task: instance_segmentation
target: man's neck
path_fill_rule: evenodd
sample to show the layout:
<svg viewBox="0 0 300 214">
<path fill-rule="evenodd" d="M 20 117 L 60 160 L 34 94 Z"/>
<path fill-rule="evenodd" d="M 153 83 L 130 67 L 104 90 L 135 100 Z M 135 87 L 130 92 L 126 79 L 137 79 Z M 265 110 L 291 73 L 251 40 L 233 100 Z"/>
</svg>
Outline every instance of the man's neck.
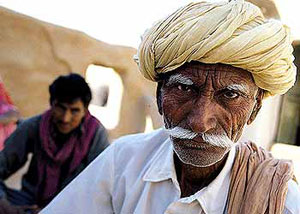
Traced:
<svg viewBox="0 0 300 214">
<path fill-rule="evenodd" d="M 209 184 L 210 183 L 216 178 L 224 166 L 228 156 L 228 154 L 220 161 L 213 165 L 206 167 L 197 167 L 187 164 L 182 163 L 179 159 L 176 154 L 174 154 L 174 158 L 177 177 L 180 186 L 181 192 L 181 197 L 186 197 L 196 193 L 198 191 Z"/>
<path fill-rule="evenodd" d="M 74 132 L 79 132 L 80 128 L 78 127 L 73 130 L 70 132 L 66 134 L 62 133 L 54 126 L 54 128 L 52 134 L 53 139 L 57 146 L 62 146 L 71 136 L 72 134 L 73 136 Z"/>
</svg>

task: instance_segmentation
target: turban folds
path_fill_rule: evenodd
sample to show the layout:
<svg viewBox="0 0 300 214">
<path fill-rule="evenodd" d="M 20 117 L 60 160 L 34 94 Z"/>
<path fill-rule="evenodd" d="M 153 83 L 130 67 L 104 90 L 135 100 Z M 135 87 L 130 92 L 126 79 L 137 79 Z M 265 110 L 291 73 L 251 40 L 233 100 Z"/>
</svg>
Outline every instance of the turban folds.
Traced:
<svg viewBox="0 0 300 214">
<path fill-rule="evenodd" d="M 259 8 L 252 4 L 241 0 L 234 0 L 229 2 L 205 2 L 191 3 L 184 7 L 179 9 L 147 30 L 143 36 L 135 59 L 142 74 L 148 79 L 154 81 L 158 81 L 158 74 L 172 71 L 187 62 L 196 61 L 209 64 L 213 64 L 217 63 L 228 64 L 251 72 L 257 86 L 265 90 L 265 97 L 277 94 L 284 94 L 287 90 L 293 86 L 296 79 L 296 68 L 293 62 L 294 58 L 292 54 L 293 49 L 291 43 L 289 28 L 276 20 L 265 20 Z"/>
</svg>

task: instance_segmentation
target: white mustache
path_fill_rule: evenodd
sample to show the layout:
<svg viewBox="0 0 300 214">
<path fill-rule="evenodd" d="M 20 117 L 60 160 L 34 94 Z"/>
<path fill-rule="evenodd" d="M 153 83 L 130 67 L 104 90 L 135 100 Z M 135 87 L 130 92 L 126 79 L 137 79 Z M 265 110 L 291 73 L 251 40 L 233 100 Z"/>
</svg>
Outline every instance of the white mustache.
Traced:
<svg viewBox="0 0 300 214">
<path fill-rule="evenodd" d="M 170 136 L 175 137 L 173 138 L 184 139 L 193 139 L 198 136 L 198 134 L 189 130 L 176 126 L 176 127 L 170 129 L 166 129 L 166 130 Z"/>
<path fill-rule="evenodd" d="M 183 128 L 176 126 L 178 127 L 176 127 L 169 129 L 165 129 L 170 136 L 174 138 L 183 139 L 187 139 L 191 140 L 200 135 L 204 141 L 211 145 L 225 148 L 230 147 L 234 144 L 225 133 L 216 135 L 215 134 L 201 133 L 196 133 L 192 131 Z"/>
</svg>

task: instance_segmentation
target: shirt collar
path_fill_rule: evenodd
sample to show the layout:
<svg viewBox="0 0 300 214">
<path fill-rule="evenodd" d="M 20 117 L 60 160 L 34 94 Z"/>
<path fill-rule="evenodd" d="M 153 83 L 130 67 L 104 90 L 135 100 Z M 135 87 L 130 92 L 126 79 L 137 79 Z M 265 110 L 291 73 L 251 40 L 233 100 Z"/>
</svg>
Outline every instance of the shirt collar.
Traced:
<svg viewBox="0 0 300 214">
<path fill-rule="evenodd" d="M 228 157 L 225 164 L 223 168 L 219 174 L 208 186 L 203 188 L 195 194 L 185 198 L 181 198 L 180 201 L 184 203 L 190 203 L 197 199 L 205 213 L 218 214 L 223 212 L 226 206 L 227 199 L 227 195 L 229 190 L 231 169 L 235 158 L 236 149 L 234 145 L 229 153 Z M 144 181 L 159 182 L 164 180 L 171 179 L 175 185 L 179 187 L 176 174 L 173 155 L 173 146 L 169 137 L 162 144 L 150 162 L 150 166 L 146 172 L 143 178 Z"/>
<path fill-rule="evenodd" d="M 206 187 L 205 187 L 196 193 L 195 196 L 198 201 L 205 212 L 206 213 L 215 214 L 219 214 L 224 212 L 226 206 L 228 193 L 230 184 L 230 178 L 232 166 L 234 162 L 236 150 L 235 146 L 232 146 L 225 164 L 223 168 L 217 177 Z"/>
<path fill-rule="evenodd" d="M 169 137 L 161 144 L 161 145 L 156 153 L 153 157 L 150 162 L 150 165 L 143 178 L 144 181 L 157 182 L 163 181 L 168 179 L 177 180 L 173 156 L 173 148 L 172 143 Z"/>
</svg>

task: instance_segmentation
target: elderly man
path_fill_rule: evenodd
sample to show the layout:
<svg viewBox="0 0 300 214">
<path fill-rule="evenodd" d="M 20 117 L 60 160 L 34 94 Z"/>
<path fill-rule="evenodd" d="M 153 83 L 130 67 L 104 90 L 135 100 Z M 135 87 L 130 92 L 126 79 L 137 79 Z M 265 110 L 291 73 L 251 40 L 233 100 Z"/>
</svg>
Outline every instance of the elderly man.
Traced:
<svg viewBox="0 0 300 214">
<path fill-rule="evenodd" d="M 0 213 L 35 213 L 40 207 L 44 207 L 47 203 L 75 177 L 97 156 L 109 145 L 107 138 L 106 130 L 98 120 L 91 115 L 87 109 L 91 99 L 91 91 L 88 85 L 80 75 L 74 74 L 59 77 L 49 86 L 51 108 L 43 114 L 28 119 L 21 123 L 14 133 L 7 139 L 5 148 L 0 154 L 0 177 L 1 181 L 0 186 Z M 22 189 L 19 191 L 8 188 L 3 182 L 7 178 L 23 166 L 27 159 L 28 154 L 32 154 L 32 156 L 29 168 L 22 180 Z"/>
<path fill-rule="evenodd" d="M 290 162 L 274 159 L 270 153 L 252 143 L 236 143 L 242 134 L 243 127 L 253 121 L 262 105 L 262 100 L 269 96 L 285 93 L 294 84 L 296 72 L 293 60 L 291 43 L 288 28 L 274 20 L 265 20 L 259 9 L 252 4 L 239 0 L 230 2 L 214 3 L 201 2 L 189 4 L 157 23 L 145 33 L 137 55 L 137 59 L 142 74 L 147 78 L 158 82 L 157 93 L 158 108 L 164 120 L 165 129 L 160 129 L 148 134 L 141 134 L 126 136 L 118 140 L 102 154 L 43 210 L 41 214 L 73 214 L 77 213 L 102 214 L 114 213 L 121 214 L 203 214 L 255 214 L 268 213 L 276 214 L 286 213 L 300 214 L 300 193 L 297 185 L 293 179 L 293 170 Z"/>
</svg>

